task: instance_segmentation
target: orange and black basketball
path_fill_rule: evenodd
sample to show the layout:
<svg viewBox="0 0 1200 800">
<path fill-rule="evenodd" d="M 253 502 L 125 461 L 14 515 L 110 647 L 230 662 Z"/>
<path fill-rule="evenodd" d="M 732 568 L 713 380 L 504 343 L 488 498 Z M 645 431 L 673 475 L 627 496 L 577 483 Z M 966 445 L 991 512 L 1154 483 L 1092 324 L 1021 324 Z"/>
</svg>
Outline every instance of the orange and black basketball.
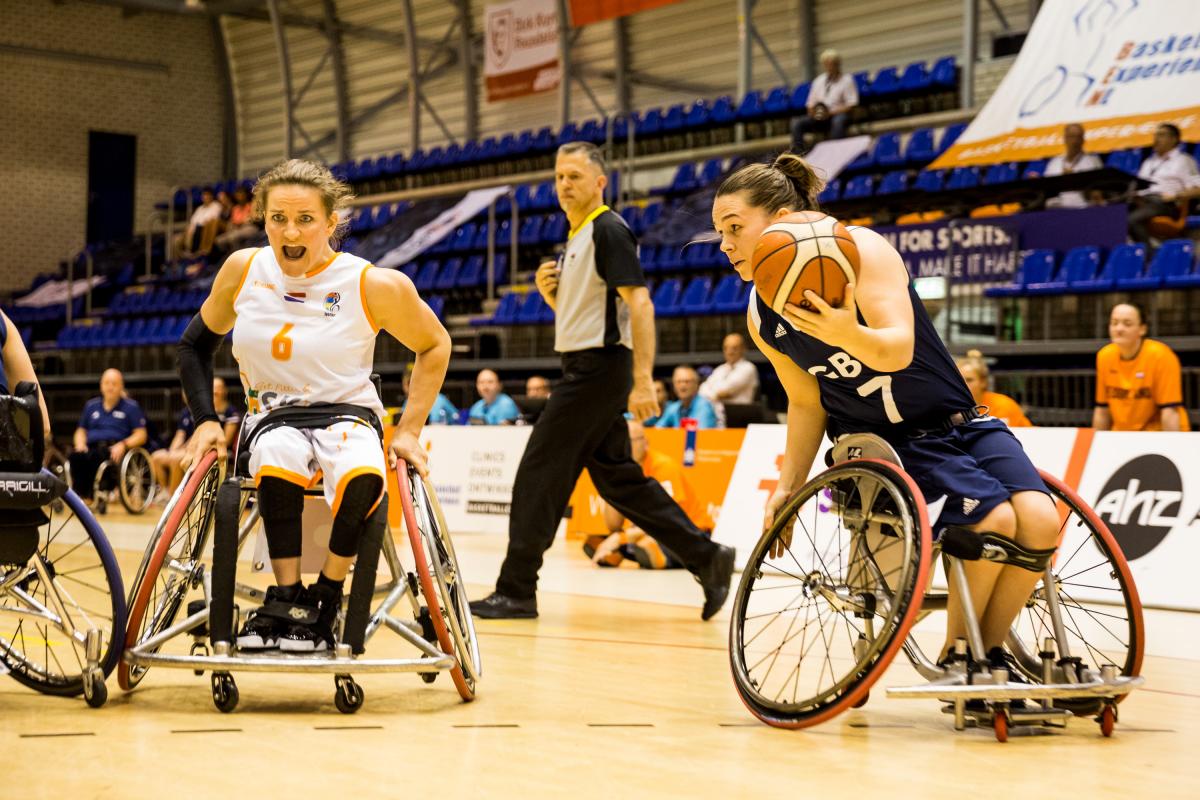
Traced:
<svg viewBox="0 0 1200 800">
<path fill-rule="evenodd" d="M 835 308 L 842 305 L 846 284 L 856 280 L 860 267 L 858 250 L 850 233 L 841 222 L 821 212 L 805 211 L 790 214 L 766 228 L 759 239 L 753 254 L 753 280 L 760 297 L 776 312 L 782 314 L 787 302 L 809 310 L 815 309 L 804 297 L 804 291 L 811 290 Z"/>
</svg>

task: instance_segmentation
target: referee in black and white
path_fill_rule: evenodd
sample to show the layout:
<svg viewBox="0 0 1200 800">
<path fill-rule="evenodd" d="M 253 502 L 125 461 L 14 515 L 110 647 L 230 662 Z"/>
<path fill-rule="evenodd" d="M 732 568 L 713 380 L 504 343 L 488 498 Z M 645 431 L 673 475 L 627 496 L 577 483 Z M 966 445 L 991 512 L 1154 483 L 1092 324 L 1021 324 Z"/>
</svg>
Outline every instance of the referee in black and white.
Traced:
<svg viewBox="0 0 1200 800">
<path fill-rule="evenodd" d="M 668 549 L 697 579 L 704 590 L 703 620 L 718 612 L 728 595 L 734 563 L 734 550 L 706 539 L 658 482 L 644 475 L 641 466 L 632 460 L 625 410 L 640 420 L 660 413 L 651 378 L 655 351 L 654 311 L 638 257 L 636 239 L 621 217 L 602 203 L 607 171 L 600 150 L 590 143 L 568 143 L 558 149 L 555 171 L 556 194 L 572 228 L 561 260 L 542 264 L 536 274 L 537 289 L 556 312 L 555 349 L 561 354 L 563 373 L 528 441 L 514 481 L 507 553 L 493 594 L 470 605 L 474 615 L 486 618 L 537 618 L 536 587 L 544 553 L 551 545 L 577 480 L 586 466 L 602 499 Z"/>
</svg>

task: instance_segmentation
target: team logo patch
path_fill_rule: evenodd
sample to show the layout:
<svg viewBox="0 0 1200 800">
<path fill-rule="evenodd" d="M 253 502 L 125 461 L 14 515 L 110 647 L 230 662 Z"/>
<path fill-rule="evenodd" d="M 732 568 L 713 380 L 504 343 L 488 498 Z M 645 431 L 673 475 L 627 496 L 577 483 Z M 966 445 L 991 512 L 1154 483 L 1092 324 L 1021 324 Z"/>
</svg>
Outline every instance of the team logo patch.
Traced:
<svg viewBox="0 0 1200 800">
<path fill-rule="evenodd" d="M 284 296 L 284 300 L 286 301 L 298 303 L 304 303 L 306 299 L 306 292 L 287 292 Z"/>
<path fill-rule="evenodd" d="M 339 292 L 329 292 L 324 299 L 324 309 L 326 316 L 331 316 L 337 313 L 340 309 L 340 302 L 341 296 Z"/>
</svg>

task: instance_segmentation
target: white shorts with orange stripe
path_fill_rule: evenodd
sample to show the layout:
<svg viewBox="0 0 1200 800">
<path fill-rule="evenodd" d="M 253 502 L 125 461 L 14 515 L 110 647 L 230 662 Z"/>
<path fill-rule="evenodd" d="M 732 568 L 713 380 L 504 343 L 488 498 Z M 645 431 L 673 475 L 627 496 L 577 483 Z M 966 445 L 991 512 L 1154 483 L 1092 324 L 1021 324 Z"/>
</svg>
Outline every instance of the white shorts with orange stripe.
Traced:
<svg viewBox="0 0 1200 800">
<path fill-rule="evenodd" d="M 249 469 L 257 486 L 264 476 L 277 477 L 307 488 L 322 480 L 325 498 L 336 516 L 346 486 L 353 477 L 362 474 L 377 474 L 386 482 L 384 454 L 378 435 L 369 425 L 355 421 L 344 421 L 325 428 L 301 429 L 284 426 L 277 427 L 261 435 L 254 444 Z"/>
</svg>

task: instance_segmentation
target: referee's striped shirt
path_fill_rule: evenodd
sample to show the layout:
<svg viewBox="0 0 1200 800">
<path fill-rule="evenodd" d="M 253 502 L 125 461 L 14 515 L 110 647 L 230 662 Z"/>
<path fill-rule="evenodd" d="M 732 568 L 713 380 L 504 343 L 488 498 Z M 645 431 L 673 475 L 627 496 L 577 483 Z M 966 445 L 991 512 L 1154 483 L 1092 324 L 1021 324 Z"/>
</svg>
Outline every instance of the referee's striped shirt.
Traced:
<svg viewBox="0 0 1200 800">
<path fill-rule="evenodd" d="M 602 205 L 590 214 L 579 227 L 571 232 L 565 250 L 559 261 L 561 270 L 556 295 L 555 350 L 563 353 L 615 345 L 633 349 L 629 309 L 616 291 L 621 286 L 645 286 L 645 278 L 639 259 L 636 239 L 621 216 Z"/>
</svg>

